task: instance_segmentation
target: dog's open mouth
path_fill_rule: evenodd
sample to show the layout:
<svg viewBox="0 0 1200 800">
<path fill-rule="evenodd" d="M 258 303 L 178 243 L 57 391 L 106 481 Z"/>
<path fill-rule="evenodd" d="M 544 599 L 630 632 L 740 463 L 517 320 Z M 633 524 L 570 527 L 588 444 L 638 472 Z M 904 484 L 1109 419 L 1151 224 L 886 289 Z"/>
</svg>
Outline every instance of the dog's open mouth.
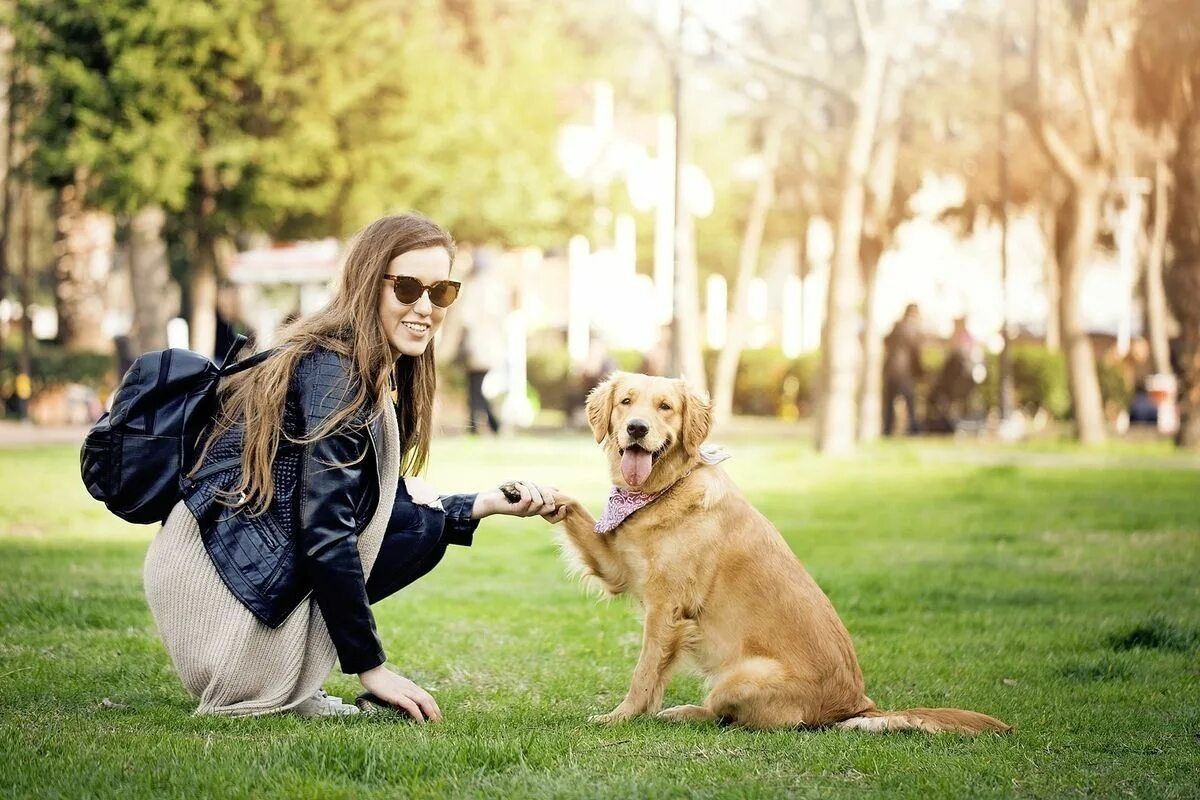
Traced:
<svg viewBox="0 0 1200 800">
<path fill-rule="evenodd" d="M 636 444 L 631 444 L 627 447 L 620 450 L 621 460 L 620 467 L 623 478 L 629 486 L 636 488 L 645 483 L 648 478 L 653 466 L 669 446 L 670 442 L 666 440 L 658 450 L 651 452 Z"/>
</svg>

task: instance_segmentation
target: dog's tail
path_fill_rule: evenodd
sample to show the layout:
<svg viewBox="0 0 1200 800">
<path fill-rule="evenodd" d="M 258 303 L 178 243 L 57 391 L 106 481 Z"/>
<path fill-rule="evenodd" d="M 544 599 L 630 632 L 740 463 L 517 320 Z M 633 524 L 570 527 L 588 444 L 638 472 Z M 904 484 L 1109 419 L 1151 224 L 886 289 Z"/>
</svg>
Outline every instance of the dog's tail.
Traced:
<svg viewBox="0 0 1200 800">
<path fill-rule="evenodd" d="M 949 708 L 916 708 L 900 711 L 883 711 L 872 707 L 835 725 L 839 728 L 877 732 L 917 730 L 929 733 L 954 732 L 966 735 L 974 735 L 989 731 L 1003 733 L 1011 732 L 1013 727 L 995 718 L 973 711 Z"/>
</svg>

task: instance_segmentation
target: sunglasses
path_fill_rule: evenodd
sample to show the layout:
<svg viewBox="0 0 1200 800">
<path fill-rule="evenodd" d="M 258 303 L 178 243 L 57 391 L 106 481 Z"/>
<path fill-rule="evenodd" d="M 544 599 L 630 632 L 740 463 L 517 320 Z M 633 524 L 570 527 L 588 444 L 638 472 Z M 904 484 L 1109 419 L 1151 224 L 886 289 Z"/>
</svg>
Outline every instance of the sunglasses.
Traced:
<svg viewBox="0 0 1200 800">
<path fill-rule="evenodd" d="M 459 294 L 461 283 L 457 281 L 447 280 L 441 280 L 429 285 L 424 284 L 417 278 L 405 275 L 384 275 L 382 279 L 391 281 L 395 296 L 399 302 L 405 305 L 411 305 L 417 302 L 425 291 L 428 291 L 430 300 L 434 305 L 440 308 L 447 308 L 456 300 Z"/>
</svg>

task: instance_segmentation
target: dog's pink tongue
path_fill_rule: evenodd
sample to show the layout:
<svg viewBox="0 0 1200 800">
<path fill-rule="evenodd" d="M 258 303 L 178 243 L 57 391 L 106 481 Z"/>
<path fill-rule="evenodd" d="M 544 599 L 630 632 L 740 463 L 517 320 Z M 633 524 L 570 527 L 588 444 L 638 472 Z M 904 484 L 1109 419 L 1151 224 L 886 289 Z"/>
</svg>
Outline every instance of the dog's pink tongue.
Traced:
<svg viewBox="0 0 1200 800">
<path fill-rule="evenodd" d="M 648 451 L 635 447 L 631 447 L 626 449 L 621 459 L 621 472 L 624 479 L 629 485 L 636 488 L 644 483 L 648 478 L 652 465 L 652 456 Z"/>
</svg>

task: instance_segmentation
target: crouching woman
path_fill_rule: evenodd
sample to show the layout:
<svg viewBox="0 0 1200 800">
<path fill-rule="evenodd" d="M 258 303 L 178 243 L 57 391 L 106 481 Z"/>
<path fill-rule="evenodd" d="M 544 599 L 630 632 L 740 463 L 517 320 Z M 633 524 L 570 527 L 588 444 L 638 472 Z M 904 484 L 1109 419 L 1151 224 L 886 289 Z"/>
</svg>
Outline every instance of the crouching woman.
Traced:
<svg viewBox="0 0 1200 800">
<path fill-rule="evenodd" d="M 275 352 L 259 365 L 231 378 L 222 389 L 216 422 L 179 502 L 153 541 L 144 564 L 145 592 L 162 640 L 186 689 L 198 700 L 198 713 L 250 715 L 287 711 L 316 716 L 354 714 L 358 709 L 320 690 L 335 661 L 380 700 L 418 720 L 437 720 L 442 714 L 431 695 L 388 667 L 370 606 L 432 570 L 451 544 L 469 545 L 479 520 L 491 514 L 554 516 L 553 490 L 527 482 L 516 483 L 519 499 L 511 503 L 498 489 L 439 497 L 416 478 L 428 458 L 435 379 L 433 338 L 460 289 L 450 277 L 455 245 L 444 229 L 416 214 L 380 219 L 359 233 L 348 250 L 336 292 L 327 306 L 285 328 Z"/>
</svg>

